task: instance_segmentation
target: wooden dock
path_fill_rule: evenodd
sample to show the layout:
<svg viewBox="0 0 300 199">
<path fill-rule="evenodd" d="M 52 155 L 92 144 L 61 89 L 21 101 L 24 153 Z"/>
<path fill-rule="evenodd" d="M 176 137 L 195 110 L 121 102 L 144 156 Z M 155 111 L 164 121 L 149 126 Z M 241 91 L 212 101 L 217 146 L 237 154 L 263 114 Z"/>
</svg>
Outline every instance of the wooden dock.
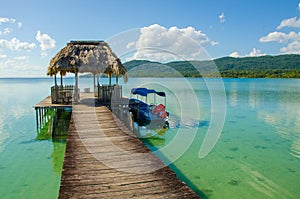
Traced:
<svg viewBox="0 0 300 199">
<path fill-rule="evenodd" d="M 43 126 L 46 119 L 47 122 L 48 118 L 44 116 L 46 116 L 49 109 L 55 109 L 56 113 L 57 112 L 60 110 L 67 108 L 72 108 L 72 104 L 52 104 L 51 100 L 51 96 L 49 96 L 47 97 L 33 107 L 35 109 L 36 113 L 36 122 L 37 130 L 41 129 Z"/>
<path fill-rule="evenodd" d="M 81 102 L 77 105 L 73 105 L 72 116 L 67 141 L 59 194 L 59 198 L 199 198 L 199 196 L 194 192 L 184 183 L 178 179 L 175 173 L 166 166 L 121 122 L 107 107 L 95 104 L 95 99 L 90 95 L 81 95 Z"/>
</svg>

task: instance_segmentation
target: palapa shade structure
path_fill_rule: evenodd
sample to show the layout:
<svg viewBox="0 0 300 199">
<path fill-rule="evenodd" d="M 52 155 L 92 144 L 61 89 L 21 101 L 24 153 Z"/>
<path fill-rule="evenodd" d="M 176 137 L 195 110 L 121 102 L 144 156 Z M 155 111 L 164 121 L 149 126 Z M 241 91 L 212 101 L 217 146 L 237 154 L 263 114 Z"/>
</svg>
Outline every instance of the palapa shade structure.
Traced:
<svg viewBox="0 0 300 199">
<path fill-rule="evenodd" d="M 113 73 L 116 77 L 116 81 L 118 84 L 118 77 L 122 75 L 126 83 L 128 78 L 127 79 L 126 69 L 119 59 L 112 51 L 107 43 L 103 41 L 71 41 L 70 43 L 56 54 L 51 60 L 48 69 L 47 75 L 55 76 L 55 86 L 57 85 L 56 78 L 56 74 L 60 72 L 61 76 L 67 73 L 75 73 L 76 81 L 75 89 L 76 94 L 78 90 L 78 73 L 92 73 L 94 76 L 94 86 L 95 84 L 95 75 L 97 74 L 104 73 L 108 75 L 110 79 L 110 85 L 111 83 L 111 76 Z"/>
</svg>

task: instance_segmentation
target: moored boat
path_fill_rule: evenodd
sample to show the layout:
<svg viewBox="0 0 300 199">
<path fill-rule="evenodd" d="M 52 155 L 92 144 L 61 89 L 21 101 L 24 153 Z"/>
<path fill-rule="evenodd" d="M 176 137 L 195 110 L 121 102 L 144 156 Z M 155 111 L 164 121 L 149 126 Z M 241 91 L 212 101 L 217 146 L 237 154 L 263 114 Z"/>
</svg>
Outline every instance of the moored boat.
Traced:
<svg viewBox="0 0 300 199">
<path fill-rule="evenodd" d="M 168 128 L 169 124 L 168 120 L 169 114 L 166 109 L 166 96 L 165 92 L 159 92 L 153 89 L 141 88 L 133 88 L 131 91 L 131 97 L 129 101 L 129 110 L 132 114 L 133 118 L 133 121 L 138 123 L 139 126 L 146 126 L 151 128 L 155 128 L 159 127 Z M 156 97 L 158 96 L 164 98 L 164 104 L 161 103 L 157 104 L 156 101 Z M 149 97 L 149 95 L 153 95 L 153 101 L 150 103 L 148 103 Z"/>
</svg>

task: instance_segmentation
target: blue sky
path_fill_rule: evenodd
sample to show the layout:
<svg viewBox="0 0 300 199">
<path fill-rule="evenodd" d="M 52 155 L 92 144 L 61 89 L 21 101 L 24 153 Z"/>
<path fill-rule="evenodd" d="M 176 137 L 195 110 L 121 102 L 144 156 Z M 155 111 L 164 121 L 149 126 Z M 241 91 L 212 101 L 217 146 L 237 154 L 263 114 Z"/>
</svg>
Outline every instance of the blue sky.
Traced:
<svg viewBox="0 0 300 199">
<path fill-rule="evenodd" d="M 241 57 L 246 56 L 259 56 L 267 54 L 273 55 L 293 53 L 300 53 L 300 0 L 254 0 L 250 1 L 234 0 L 188 0 L 184 1 L 158 0 L 117 0 L 104 1 L 100 0 L 72 1 L 68 0 L 36 1 L 0 1 L 0 77 L 33 77 L 46 76 L 47 67 L 51 58 L 71 40 L 105 40 L 114 44 L 118 40 L 123 40 L 123 48 L 127 47 L 129 52 L 133 47 L 132 54 L 120 55 L 125 52 L 116 48 L 121 47 L 115 44 L 110 45 L 123 62 L 132 59 L 150 59 L 164 62 L 172 60 L 170 56 L 150 51 L 140 50 L 147 47 L 165 49 L 186 59 L 200 59 L 215 58 L 227 56 Z M 192 45 L 194 41 L 204 49 L 206 56 L 200 56 L 198 47 Z M 192 42 L 184 39 L 191 38 Z"/>
</svg>

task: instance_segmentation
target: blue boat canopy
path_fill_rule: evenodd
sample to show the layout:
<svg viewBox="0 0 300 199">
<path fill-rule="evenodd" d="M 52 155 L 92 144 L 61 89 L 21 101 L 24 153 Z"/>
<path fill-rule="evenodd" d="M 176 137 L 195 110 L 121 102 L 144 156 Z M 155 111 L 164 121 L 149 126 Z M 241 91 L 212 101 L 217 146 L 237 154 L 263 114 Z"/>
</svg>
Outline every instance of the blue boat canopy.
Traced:
<svg viewBox="0 0 300 199">
<path fill-rule="evenodd" d="M 166 96 L 165 92 L 156 92 L 157 95 L 164 97 Z"/>
<path fill-rule="evenodd" d="M 160 96 L 164 97 L 166 96 L 165 92 L 158 92 L 152 89 L 142 88 L 133 88 L 131 91 L 132 94 L 137 94 L 145 97 L 149 94 L 154 93 Z"/>
</svg>

